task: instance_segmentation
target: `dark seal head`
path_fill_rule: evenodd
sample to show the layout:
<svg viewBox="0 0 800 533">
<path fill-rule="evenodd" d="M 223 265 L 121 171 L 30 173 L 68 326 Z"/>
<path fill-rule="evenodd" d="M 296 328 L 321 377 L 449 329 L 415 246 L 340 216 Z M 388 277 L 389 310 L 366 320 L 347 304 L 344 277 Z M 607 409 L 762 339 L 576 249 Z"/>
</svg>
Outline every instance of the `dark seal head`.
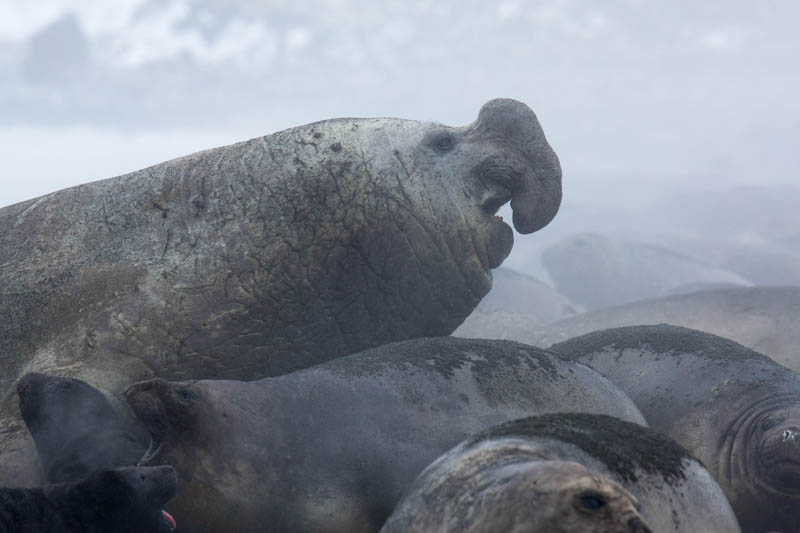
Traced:
<svg viewBox="0 0 800 533">
<path fill-rule="evenodd" d="M 20 410 L 24 421 L 34 439 L 47 481 L 51 484 L 76 480 L 96 471 L 135 465 L 145 449 L 146 437 L 134 431 L 133 420 L 124 420 L 100 391 L 80 380 L 50 376 L 39 373 L 28 373 L 17 384 Z"/>
<path fill-rule="evenodd" d="M 74 509 L 79 509 L 78 520 L 84 527 L 81 531 L 94 532 L 141 533 L 145 532 L 168 533 L 176 528 L 175 519 L 163 508 L 174 496 L 177 489 L 177 478 L 175 470 L 169 466 L 156 467 L 127 467 L 97 472 L 75 484 L 68 494 Z"/>
<path fill-rule="evenodd" d="M 0 531 L 11 533 L 168 533 L 176 528 L 176 521 L 164 508 L 168 501 L 175 496 L 177 485 L 175 470 L 169 466 L 154 467 L 129 467 L 95 472 L 79 481 L 46 485 L 41 488 L 0 488 Z"/>
<path fill-rule="evenodd" d="M 480 446 L 461 455 L 456 462 L 449 453 L 432 463 L 419 477 L 405 498 L 397 507 L 382 529 L 380 533 L 447 532 L 525 531 L 531 533 L 566 533 L 579 531 L 589 533 L 651 533 L 638 511 L 637 499 L 620 485 L 576 462 L 529 457 L 506 460 L 494 455 L 494 450 Z"/>
</svg>

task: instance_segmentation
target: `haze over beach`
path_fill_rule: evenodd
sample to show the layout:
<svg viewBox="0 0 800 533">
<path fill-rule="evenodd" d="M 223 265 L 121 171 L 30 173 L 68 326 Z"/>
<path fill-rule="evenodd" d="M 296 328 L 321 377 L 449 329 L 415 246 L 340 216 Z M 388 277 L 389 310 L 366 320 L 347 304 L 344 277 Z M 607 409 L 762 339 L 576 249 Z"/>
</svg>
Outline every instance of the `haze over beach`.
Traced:
<svg viewBox="0 0 800 533">
<path fill-rule="evenodd" d="M 255 137 L 296 125 L 338 116 L 394 116 L 460 125 L 473 121 L 481 104 L 492 97 L 514 97 L 534 108 L 564 168 L 564 201 L 557 219 L 535 236 L 520 237 L 505 265 L 553 282 L 538 258 L 543 249 L 569 235 L 589 231 L 617 238 L 653 241 L 693 253 L 692 242 L 710 240 L 719 245 L 745 245 L 781 254 L 798 253 L 800 102 L 800 74 L 792 67 L 800 51 L 796 27 L 800 6 L 790 0 L 689 2 L 467 1 L 274 1 L 262 4 L 226 0 L 22 1 L 0 1 L 0 158 L 0 205 L 8 205 L 77 184 L 118 175 L 191 152 Z M 717 261 L 701 246 L 702 261 Z"/>
</svg>

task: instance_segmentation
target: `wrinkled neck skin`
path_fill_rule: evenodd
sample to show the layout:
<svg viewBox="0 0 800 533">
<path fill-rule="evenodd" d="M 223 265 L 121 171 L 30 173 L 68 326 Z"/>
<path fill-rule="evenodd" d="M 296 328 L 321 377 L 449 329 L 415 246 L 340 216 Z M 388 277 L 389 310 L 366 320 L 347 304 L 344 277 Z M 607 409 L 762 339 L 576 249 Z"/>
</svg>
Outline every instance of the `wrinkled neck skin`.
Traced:
<svg viewBox="0 0 800 533">
<path fill-rule="evenodd" d="M 722 441 L 716 463 L 716 478 L 731 502 L 743 531 L 795 531 L 800 520 L 800 395 L 772 393 L 761 396 L 746 410 L 732 422 Z"/>
<path fill-rule="evenodd" d="M 404 338 L 447 335 L 471 312 L 491 286 L 490 265 L 496 266 L 509 251 L 502 247 L 490 258 L 494 236 L 490 216 L 480 208 L 481 202 L 511 197 L 499 182 L 504 170 L 496 163 L 503 160 L 511 175 L 526 161 L 511 148 L 478 138 L 477 130 L 406 121 L 365 119 L 350 121 L 328 121 L 197 154 L 122 177 L 86 185 L 43 198 L 10 223 L 43 217 L 31 231 L 52 232 L 51 226 L 63 228 L 63 239 L 28 253 L 21 263 L 48 263 L 61 270 L 51 287 L 36 287 L 46 304 L 31 297 L 23 302 L 39 327 L 23 331 L 20 343 L 45 352 L 51 366 L 68 366 L 75 352 L 86 357 L 113 352 L 145 365 L 131 370 L 143 378 L 147 369 L 171 379 L 198 377 L 249 378 L 280 374 L 333 357 Z M 420 144 L 439 130 L 463 136 L 454 150 L 442 155 Z M 0 284 L 34 285 L 39 278 L 24 279 L 26 269 L 19 268 L 15 279 Z M 19 331 L 6 335 L 13 342 Z"/>
</svg>

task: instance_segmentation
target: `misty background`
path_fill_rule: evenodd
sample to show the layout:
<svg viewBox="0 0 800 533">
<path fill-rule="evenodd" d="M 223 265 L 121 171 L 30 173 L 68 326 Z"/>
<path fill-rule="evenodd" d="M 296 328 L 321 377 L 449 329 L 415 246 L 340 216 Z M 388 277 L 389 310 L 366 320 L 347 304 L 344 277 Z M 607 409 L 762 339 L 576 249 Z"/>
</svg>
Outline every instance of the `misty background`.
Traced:
<svg viewBox="0 0 800 533">
<path fill-rule="evenodd" d="M 253 3 L 242 0 L 0 0 L 0 207 L 81 183 L 116 176 L 202 149 L 232 143 L 297 125 L 338 116 L 394 116 L 462 126 L 474 120 L 482 103 L 494 97 L 513 97 L 533 107 L 562 164 L 564 198 L 560 213 L 548 227 L 530 236 L 516 235 L 516 245 L 496 280 L 495 300 L 506 288 L 521 287 L 552 307 L 542 321 L 648 297 L 713 286 L 800 285 L 800 68 L 800 4 L 794 0 L 743 1 L 545 0 L 487 2 L 472 0 L 273 0 Z M 541 313 L 518 302 L 519 313 Z M 503 306 L 521 292 L 511 289 Z"/>
</svg>

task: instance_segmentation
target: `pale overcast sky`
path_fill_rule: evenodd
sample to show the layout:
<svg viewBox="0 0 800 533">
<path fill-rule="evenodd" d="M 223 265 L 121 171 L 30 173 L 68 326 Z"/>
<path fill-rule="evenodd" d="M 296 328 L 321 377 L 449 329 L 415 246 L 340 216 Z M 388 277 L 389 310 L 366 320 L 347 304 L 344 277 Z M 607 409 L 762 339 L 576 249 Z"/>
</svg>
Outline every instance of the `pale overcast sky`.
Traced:
<svg viewBox="0 0 800 533">
<path fill-rule="evenodd" d="M 621 197 L 615 187 L 639 198 L 676 187 L 726 187 L 738 184 L 797 184 L 800 131 L 800 73 L 795 65 L 800 53 L 800 2 L 789 0 L 682 0 L 558 0 L 489 2 L 473 0 L 276 0 L 258 3 L 241 0 L 0 0 L 0 183 L 0 206 L 82 182 L 109 177 L 194 151 L 333 116 L 399 116 L 458 125 L 472 121 L 484 100 L 502 95 L 519 98 L 535 109 L 564 166 L 565 201 Z"/>
</svg>

